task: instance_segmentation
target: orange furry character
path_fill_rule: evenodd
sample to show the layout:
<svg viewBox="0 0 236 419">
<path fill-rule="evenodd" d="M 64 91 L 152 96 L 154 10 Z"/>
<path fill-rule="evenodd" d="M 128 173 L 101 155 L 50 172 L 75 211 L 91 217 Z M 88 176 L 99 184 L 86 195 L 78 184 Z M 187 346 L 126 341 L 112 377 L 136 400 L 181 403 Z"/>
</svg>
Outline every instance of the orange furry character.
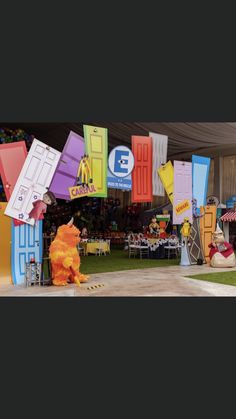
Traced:
<svg viewBox="0 0 236 419">
<path fill-rule="evenodd" d="M 51 244 L 49 250 L 50 257 L 52 266 L 52 279 L 53 285 L 61 286 L 65 286 L 68 282 L 75 283 L 79 286 L 81 282 L 87 282 L 88 276 L 84 275 L 79 272 L 80 264 L 80 257 L 77 248 L 77 246 L 80 241 L 80 230 L 76 228 L 73 224 L 73 218 L 67 225 L 63 225 L 58 228 L 56 236 L 54 240 Z"/>
</svg>

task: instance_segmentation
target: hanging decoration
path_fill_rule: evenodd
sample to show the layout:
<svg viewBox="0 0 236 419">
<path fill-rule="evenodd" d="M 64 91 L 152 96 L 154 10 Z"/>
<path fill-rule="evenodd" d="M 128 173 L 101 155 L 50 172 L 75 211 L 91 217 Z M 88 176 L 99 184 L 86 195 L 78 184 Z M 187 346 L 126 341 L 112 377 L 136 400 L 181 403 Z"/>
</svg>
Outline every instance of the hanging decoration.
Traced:
<svg viewBox="0 0 236 419">
<path fill-rule="evenodd" d="M 171 161 L 168 161 L 167 163 L 160 166 L 158 170 L 158 173 L 163 184 L 165 190 L 167 194 L 172 205 L 173 205 L 173 201 L 174 183 L 174 168 Z"/>
<path fill-rule="evenodd" d="M 192 222 L 192 163 L 181 161 L 174 161 L 174 182 L 173 205 L 173 224 L 178 225 L 183 222 L 184 218 L 188 217 L 191 224 Z"/>
<path fill-rule="evenodd" d="M 193 193 L 192 191 L 193 198 L 197 200 L 197 213 L 199 216 L 200 212 L 200 207 L 202 206 L 206 206 L 207 202 L 207 198 L 208 182 L 210 167 L 211 159 L 207 157 L 198 156 L 196 155 L 192 155 L 192 175 Z"/>
<path fill-rule="evenodd" d="M 71 130 L 68 137 L 64 147 L 56 170 L 50 186 L 50 189 L 54 194 L 57 198 L 65 200 L 70 200 L 70 194 L 68 188 L 71 187 L 76 186 L 77 176 L 79 164 L 81 159 L 84 154 L 85 145 L 84 138 Z"/>
<path fill-rule="evenodd" d="M 129 148 L 125 146 L 117 146 L 110 152 L 108 160 L 108 169 L 107 184 L 108 188 L 112 188 L 124 190 L 132 190 L 132 184 L 131 173 L 134 167 L 134 158 L 133 154 Z"/>
<path fill-rule="evenodd" d="M 25 143 L 25 158 L 27 153 L 31 146 L 34 139 L 34 135 L 28 134 L 24 130 L 20 129 L 13 130 L 9 128 L 5 127 L 0 127 L 0 147 L 3 151 L 2 145 L 6 146 L 12 144 L 14 149 L 17 143 Z M 20 159 L 13 165 L 8 166 L 8 171 L 6 166 L 4 163 L 4 171 L 6 170 L 8 175 L 10 176 L 9 172 L 11 173 L 12 168 L 12 174 L 13 178 L 15 173 L 13 172 L 17 172 L 17 167 L 19 167 L 21 163 L 22 159 L 22 155 L 20 151 L 21 145 L 18 150 L 19 152 L 18 158 Z M 0 169 L 0 201 L 4 201 L 9 200 L 9 192 L 6 197 L 6 192 L 7 188 L 5 188 L 4 183 L 3 174 Z M 10 185 L 12 188 L 17 179 L 13 183 L 13 180 L 15 179 L 11 179 Z M 9 150 L 10 153 L 11 148 L 6 147 L 5 150 Z M 0 157 L 0 165 L 1 167 L 1 155 Z"/>
<path fill-rule="evenodd" d="M 96 197 L 107 197 L 107 164 L 108 142 L 108 136 L 107 129 L 105 128 L 83 125 L 84 132 L 86 155 L 89 155 L 90 159 L 91 178 L 93 179 L 94 184 L 96 188 Z"/>
<path fill-rule="evenodd" d="M 27 150 L 25 141 L 18 141 L 20 142 L 6 143 L 0 144 L 0 174 L 2 181 L 4 191 L 8 202 L 12 193 L 25 161 L 27 156 Z"/>
<path fill-rule="evenodd" d="M 67 188 L 69 189 L 69 191 L 71 200 L 78 198 L 89 196 L 93 195 L 97 193 L 97 188 L 93 182 L 91 170 L 90 160 L 88 155 L 84 154 L 81 159 L 79 163 L 79 166 L 77 176 L 77 186 Z"/>
<path fill-rule="evenodd" d="M 153 196 L 164 196 L 164 188 L 160 178 L 158 174 L 158 169 L 161 165 L 166 163 L 167 159 L 167 157 L 168 137 L 166 135 L 156 134 L 158 133 L 149 132 L 149 136 L 152 138 L 153 150 L 153 157 L 152 174 L 152 178 Z"/>
<path fill-rule="evenodd" d="M 132 202 L 137 203 L 152 202 L 153 198 L 152 191 L 152 138 L 145 136 L 132 136 L 132 152 L 134 156 L 135 162 L 135 166 L 132 172 Z"/>
<path fill-rule="evenodd" d="M 33 203 L 38 200 L 42 200 L 43 195 L 47 192 L 57 166 L 61 153 L 38 140 L 35 138 L 28 154 L 21 171 L 16 183 L 5 211 L 5 214 L 20 221 L 33 225 L 35 224 L 35 219 L 28 216 L 33 208 Z"/>
</svg>

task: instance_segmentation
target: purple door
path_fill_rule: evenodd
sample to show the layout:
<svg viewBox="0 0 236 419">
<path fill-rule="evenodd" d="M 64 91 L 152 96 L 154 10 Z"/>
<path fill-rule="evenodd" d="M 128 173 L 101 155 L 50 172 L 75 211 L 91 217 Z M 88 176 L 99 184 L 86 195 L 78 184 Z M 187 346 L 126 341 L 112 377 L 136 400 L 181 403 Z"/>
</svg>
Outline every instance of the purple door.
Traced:
<svg viewBox="0 0 236 419">
<path fill-rule="evenodd" d="M 192 163 L 180 161 L 174 161 L 174 189 L 173 212 L 173 224 L 181 224 L 186 216 L 189 218 L 190 223 L 192 223 Z M 178 216 L 175 209 L 177 205 L 181 205 L 181 203 L 186 203 L 188 201 L 187 209 L 181 212 Z"/>
<path fill-rule="evenodd" d="M 57 198 L 66 200 L 70 200 L 70 196 L 68 188 L 76 185 L 76 181 L 79 163 L 81 158 L 84 153 L 84 138 L 77 134 L 71 131 L 68 137 L 55 173 L 53 178 L 49 189 L 54 193 Z"/>
</svg>

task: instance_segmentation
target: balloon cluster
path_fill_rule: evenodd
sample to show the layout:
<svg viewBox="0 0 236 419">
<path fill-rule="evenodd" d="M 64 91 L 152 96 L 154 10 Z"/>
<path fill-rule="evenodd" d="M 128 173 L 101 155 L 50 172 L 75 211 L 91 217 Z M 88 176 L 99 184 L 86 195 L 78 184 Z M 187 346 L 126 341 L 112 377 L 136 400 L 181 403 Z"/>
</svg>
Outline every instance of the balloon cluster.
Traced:
<svg viewBox="0 0 236 419">
<path fill-rule="evenodd" d="M 19 128 L 15 130 L 10 129 L 5 127 L 0 127 L 0 144 L 10 143 L 15 142 L 21 141 L 25 141 L 26 145 L 28 151 L 29 150 L 31 146 L 34 139 L 34 135 L 28 134 L 23 130 Z"/>
</svg>

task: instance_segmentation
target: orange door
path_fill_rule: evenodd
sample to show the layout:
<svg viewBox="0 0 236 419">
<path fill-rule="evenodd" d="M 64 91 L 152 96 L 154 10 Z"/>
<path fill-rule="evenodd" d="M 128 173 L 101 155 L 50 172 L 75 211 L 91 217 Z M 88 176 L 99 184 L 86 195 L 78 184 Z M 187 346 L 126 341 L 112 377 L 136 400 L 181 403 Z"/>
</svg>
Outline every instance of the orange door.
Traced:
<svg viewBox="0 0 236 419">
<path fill-rule="evenodd" d="M 7 202 L 0 202 L 0 284 L 7 284 L 12 283 L 11 272 L 11 223 L 12 221 L 10 217 L 4 215 L 5 207 L 6 209 Z"/>
<path fill-rule="evenodd" d="M 134 156 L 135 164 L 134 168 L 132 172 L 132 203 L 141 202 L 152 202 L 153 198 L 152 193 L 152 138 L 144 136 L 132 136 L 132 151 Z"/>
<path fill-rule="evenodd" d="M 216 206 L 211 205 L 209 206 L 201 207 L 201 215 L 204 211 L 204 207 L 205 209 L 205 215 L 201 218 L 200 219 L 200 232 L 204 256 L 207 262 L 209 262 L 210 258 L 209 257 L 210 249 L 208 246 L 212 241 L 212 235 L 214 232 L 216 228 Z"/>
</svg>

